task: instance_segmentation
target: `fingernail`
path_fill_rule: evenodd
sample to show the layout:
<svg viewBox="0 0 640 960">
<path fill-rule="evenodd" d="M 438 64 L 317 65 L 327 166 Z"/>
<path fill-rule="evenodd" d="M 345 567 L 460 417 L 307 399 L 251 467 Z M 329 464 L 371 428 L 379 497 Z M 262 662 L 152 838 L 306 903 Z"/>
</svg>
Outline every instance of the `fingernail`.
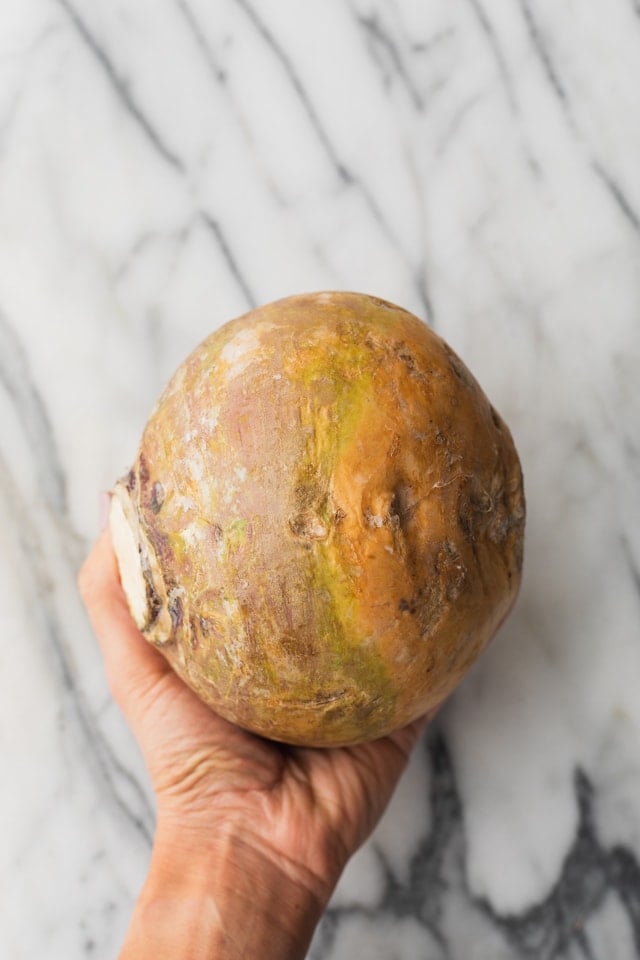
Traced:
<svg viewBox="0 0 640 960">
<path fill-rule="evenodd" d="M 99 498 L 99 524 L 100 532 L 104 531 L 108 522 L 110 506 L 111 494 L 107 491 L 101 491 Z"/>
</svg>

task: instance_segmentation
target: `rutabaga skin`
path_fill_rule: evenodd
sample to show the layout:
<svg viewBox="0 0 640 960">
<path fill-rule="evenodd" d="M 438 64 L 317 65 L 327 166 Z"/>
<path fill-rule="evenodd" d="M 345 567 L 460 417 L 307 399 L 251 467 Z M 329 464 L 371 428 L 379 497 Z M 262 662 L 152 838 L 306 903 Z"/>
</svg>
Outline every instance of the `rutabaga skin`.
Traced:
<svg viewBox="0 0 640 960">
<path fill-rule="evenodd" d="M 111 525 L 122 580 L 132 614 L 147 639 L 161 650 L 183 680 L 219 714 L 263 736 L 291 743 L 321 746 L 350 744 L 382 736 L 436 707 L 447 697 L 489 641 L 514 602 L 520 584 L 525 510 L 520 465 L 509 431 L 459 357 L 420 320 L 392 304 L 361 294 L 323 293 L 288 298 L 250 312 L 218 329 L 185 360 L 160 398 L 145 429 L 134 468 L 113 490 Z"/>
</svg>

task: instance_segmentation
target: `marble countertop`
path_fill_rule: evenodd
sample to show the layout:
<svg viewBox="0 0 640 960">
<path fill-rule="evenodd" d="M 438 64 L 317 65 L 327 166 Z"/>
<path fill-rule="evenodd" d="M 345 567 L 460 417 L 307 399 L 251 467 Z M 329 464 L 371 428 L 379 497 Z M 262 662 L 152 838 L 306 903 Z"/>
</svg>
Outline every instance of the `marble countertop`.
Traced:
<svg viewBox="0 0 640 960">
<path fill-rule="evenodd" d="M 75 589 L 75 572 L 97 530 L 98 494 L 129 466 L 150 407 L 176 365 L 213 327 L 257 304 L 307 289 L 358 289 L 393 300 L 427 319 L 464 358 L 512 429 L 523 461 L 529 503 L 524 585 L 513 616 L 430 729 L 375 836 L 350 864 L 311 948 L 312 960 L 346 960 L 356 954 L 381 960 L 624 960 L 640 956 L 640 112 L 640 5 L 637 0 L 458 0 L 309 0 L 7 0 L 0 6 L 0 622 L 0 826 L 0 957 L 21 960 L 115 957 L 148 861 L 154 819 L 152 800 L 139 754 L 106 688 L 100 656 Z"/>
</svg>

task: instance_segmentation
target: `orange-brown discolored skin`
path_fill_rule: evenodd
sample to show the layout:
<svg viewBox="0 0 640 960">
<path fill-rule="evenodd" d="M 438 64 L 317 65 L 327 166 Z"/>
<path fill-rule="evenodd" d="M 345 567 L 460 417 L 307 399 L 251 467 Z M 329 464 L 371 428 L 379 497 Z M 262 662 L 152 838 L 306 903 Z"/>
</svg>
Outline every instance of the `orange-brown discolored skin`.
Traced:
<svg viewBox="0 0 640 960">
<path fill-rule="evenodd" d="M 114 490 L 134 533 L 144 573 L 146 604 L 138 625 L 197 694 L 223 716 L 269 738 L 318 746 L 352 743 L 381 736 L 434 708 L 449 694 L 491 638 L 513 604 L 520 581 L 525 510 L 520 466 L 510 433 L 462 362 L 438 336 L 411 314 L 382 300 L 358 294 L 324 293 L 282 299 L 228 323 L 197 348 L 174 375 L 147 424 L 134 468 Z"/>
</svg>

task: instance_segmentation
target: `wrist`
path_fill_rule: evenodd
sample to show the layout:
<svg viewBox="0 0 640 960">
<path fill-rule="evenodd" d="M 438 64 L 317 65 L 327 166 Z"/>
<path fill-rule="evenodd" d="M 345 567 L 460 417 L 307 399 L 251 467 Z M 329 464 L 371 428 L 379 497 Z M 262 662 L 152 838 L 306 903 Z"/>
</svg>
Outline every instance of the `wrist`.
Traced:
<svg viewBox="0 0 640 960">
<path fill-rule="evenodd" d="M 285 861 L 277 862 L 252 839 L 224 826 L 206 841 L 197 833 L 190 834 L 159 822 L 149 874 L 137 904 L 130 930 L 120 960 L 208 960 L 234 960 L 241 957 L 273 957 L 279 960 L 296 960 L 305 956 L 310 939 L 326 905 L 333 883 L 318 884 Z"/>
</svg>

